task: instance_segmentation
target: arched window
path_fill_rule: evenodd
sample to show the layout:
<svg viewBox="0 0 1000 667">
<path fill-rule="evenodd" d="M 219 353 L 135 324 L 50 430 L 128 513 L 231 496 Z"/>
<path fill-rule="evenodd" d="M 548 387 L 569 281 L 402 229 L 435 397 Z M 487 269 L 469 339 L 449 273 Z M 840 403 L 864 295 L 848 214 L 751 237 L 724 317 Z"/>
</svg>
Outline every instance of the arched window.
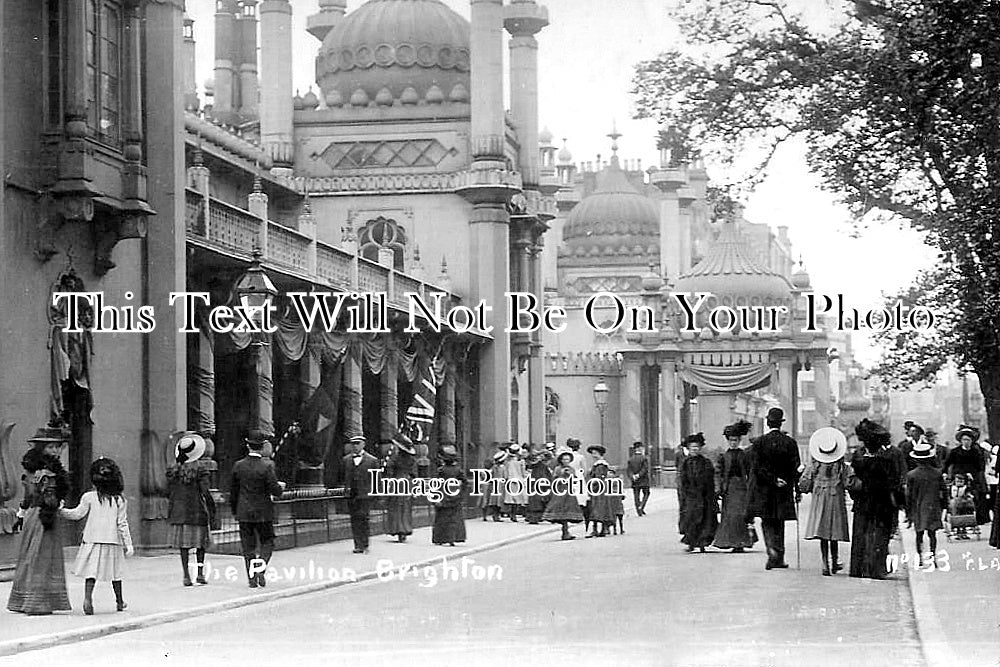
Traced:
<svg viewBox="0 0 1000 667">
<path fill-rule="evenodd" d="M 545 434 L 546 442 L 557 442 L 557 426 L 560 407 L 560 399 L 558 394 L 549 387 L 545 387 Z"/>
<path fill-rule="evenodd" d="M 359 233 L 359 240 L 361 255 L 367 259 L 378 262 L 380 249 L 385 248 L 392 250 L 394 255 L 393 268 L 399 271 L 404 270 L 404 250 L 407 242 L 405 230 L 394 220 L 380 216 L 368 221 Z"/>
</svg>

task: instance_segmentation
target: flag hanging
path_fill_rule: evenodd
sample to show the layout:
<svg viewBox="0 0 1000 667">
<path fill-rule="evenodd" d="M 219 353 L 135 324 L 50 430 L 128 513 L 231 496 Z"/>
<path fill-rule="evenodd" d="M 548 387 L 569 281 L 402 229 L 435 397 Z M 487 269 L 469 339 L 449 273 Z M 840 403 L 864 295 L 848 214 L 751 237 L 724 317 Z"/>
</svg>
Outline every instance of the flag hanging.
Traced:
<svg viewBox="0 0 1000 667">
<path fill-rule="evenodd" d="M 412 402 L 406 411 L 401 429 L 406 432 L 414 443 L 424 443 L 428 438 L 430 427 L 434 420 L 437 385 L 437 379 L 433 368 L 434 364 L 430 362 L 419 375 L 414 391 Z"/>
</svg>

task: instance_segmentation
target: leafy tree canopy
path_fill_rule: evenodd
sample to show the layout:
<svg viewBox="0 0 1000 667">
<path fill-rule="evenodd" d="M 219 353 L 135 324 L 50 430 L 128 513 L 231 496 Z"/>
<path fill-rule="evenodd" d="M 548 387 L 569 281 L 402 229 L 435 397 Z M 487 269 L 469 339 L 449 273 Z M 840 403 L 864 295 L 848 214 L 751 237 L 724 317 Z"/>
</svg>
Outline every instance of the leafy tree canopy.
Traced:
<svg viewBox="0 0 1000 667">
<path fill-rule="evenodd" d="M 742 172 L 728 187 L 739 198 L 758 182 L 777 148 L 794 136 L 805 139 L 808 163 L 827 189 L 839 195 L 857 219 L 903 220 L 922 233 L 940 252 L 939 263 L 896 298 L 930 307 L 939 318 L 933 334 L 889 331 L 880 336 L 884 358 L 877 371 L 896 385 L 932 379 L 949 360 L 979 375 L 993 434 L 1000 431 L 1000 192 L 1000 0 L 860 0 L 840 3 L 833 27 L 819 30 L 794 13 L 787 0 L 689 0 L 674 12 L 687 42 L 637 66 L 634 83 L 639 117 L 654 118 L 706 154 Z M 886 263 L 906 261 L 886 247 Z"/>
</svg>

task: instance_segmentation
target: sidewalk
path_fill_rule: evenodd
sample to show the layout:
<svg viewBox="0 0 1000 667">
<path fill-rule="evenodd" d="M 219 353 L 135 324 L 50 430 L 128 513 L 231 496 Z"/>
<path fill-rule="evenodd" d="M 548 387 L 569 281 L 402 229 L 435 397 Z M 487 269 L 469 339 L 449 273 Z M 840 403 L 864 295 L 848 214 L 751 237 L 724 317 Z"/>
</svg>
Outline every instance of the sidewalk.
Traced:
<svg viewBox="0 0 1000 667">
<path fill-rule="evenodd" d="M 475 558 L 462 561 L 462 557 L 540 536 L 557 537 L 559 528 L 550 524 L 528 525 L 524 521 L 484 522 L 478 519 L 467 519 L 467 542 L 452 548 L 433 545 L 430 541 L 431 527 L 416 529 L 404 544 L 396 543 L 395 538 L 383 535 L 373 537 L 369 554 L 353 554 L 351 540 L 334 542 L 274 552 L 265 589 L 250 589 L 247 584 L 242 557 L 208 553 L 206 558 L 208 585 L 183 587 L 179 555 L 129 558 L 123 586 L 128 609 L 120 614 L 115 611 L 114 596 L 109 583 L 99 583 L 94 596 L 95 615 L 87 616 L 82 613 L 83 581 L 68 572 L 73 561 L 67 549 L 67 581 L 72 611 L 37 617 L 31 617 L 2 610 L 3 621 L 0 625 L 0 656 L 98 637 L 302 594 L 325 590 L 355 582 L 391 576 L 418 577 L 423 574 L 410 568 L 432 564 L 441 566 L 444 557 L 451 566 L 473 568 Z M 0 583 L 0 597 L 6 605 L 12 583 Z"/>
<path fill-rule="evenodd" d="M 917 567 L 914 530 L 901 529 L 906 560 L 899 554 L 899 567 L 909 578 L 918 630 L 928 667 L 945 667 L 953 665 L 996 665 L 1000 651 L 1000 615 L 997 610 L 1000 599 L 1000 551 L 988 545 L 990 527 L 981 525 L 982 539 L 949 542 L 944 531 L 938 531 L 938 569 Z M 929 549 L 925 539 L 924 550 Z"/>
</svg>

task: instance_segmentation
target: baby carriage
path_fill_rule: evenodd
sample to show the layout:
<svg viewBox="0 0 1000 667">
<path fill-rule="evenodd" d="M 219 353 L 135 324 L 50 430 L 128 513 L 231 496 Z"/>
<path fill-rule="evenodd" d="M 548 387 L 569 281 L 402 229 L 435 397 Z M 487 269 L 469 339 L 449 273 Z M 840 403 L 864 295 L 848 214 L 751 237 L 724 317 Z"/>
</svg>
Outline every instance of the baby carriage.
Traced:
<svg viewBox="0 0 1000 667">
<path fill-rule="evenodd" d="M 980 527 L 977 522 L 974 497 L 968 483 L 968 478 L 963 474 L 957 474 L 954 479 L 950 488 L 948 508 L 945 513 L 944 523 L 948 541 L 971 539 L 969 534 L 975 535 L 978 541 L 981 537 Z"/>
</svg>

